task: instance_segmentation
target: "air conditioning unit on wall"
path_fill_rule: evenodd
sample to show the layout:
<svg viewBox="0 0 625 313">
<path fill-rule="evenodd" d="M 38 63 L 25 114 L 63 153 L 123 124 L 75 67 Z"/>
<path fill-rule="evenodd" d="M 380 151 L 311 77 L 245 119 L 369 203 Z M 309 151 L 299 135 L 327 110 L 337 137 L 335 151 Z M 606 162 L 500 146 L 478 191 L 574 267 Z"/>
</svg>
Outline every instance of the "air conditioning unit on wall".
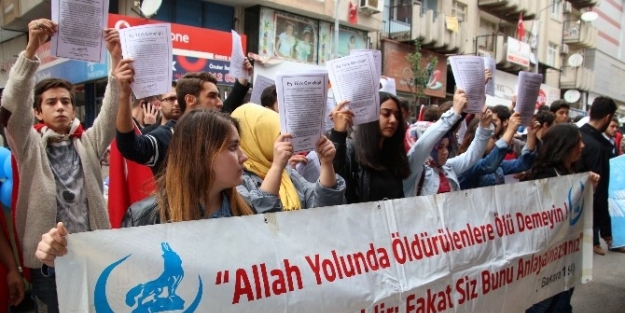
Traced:
<svg viewBox="0 0 625 313">
<path fill-rule="evenodd" d="M 562 44 L 560 49 L 560 53 L 563 55 L 567 55 L 569 52 L 569 46 L 566 44 Z"/>
<path fill-rule="evenodd" d="M 563 13 L 568 13 L 572 12 L 572 6 L 570 2 L 564 2 L 563 11 Z"/>
<path fill-rule="evenodd" d="M 378 0 L 360 0 L 359 11 L 366 14 L 371 15 L 376 14 L 381 12 L 378 8 Z"/>
</svg>

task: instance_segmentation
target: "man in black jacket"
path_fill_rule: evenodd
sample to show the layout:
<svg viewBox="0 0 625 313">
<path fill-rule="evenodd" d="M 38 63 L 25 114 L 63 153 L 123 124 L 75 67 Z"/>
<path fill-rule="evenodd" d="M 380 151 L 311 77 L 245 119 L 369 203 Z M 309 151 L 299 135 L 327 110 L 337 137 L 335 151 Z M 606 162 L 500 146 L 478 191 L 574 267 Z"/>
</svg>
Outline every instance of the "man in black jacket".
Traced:
<svg viewBox="0 0 625 313">
<path fill-rule="evenodd" d="M 162 168 L 168 146 L 172 136 L 176 120 L 171 120 L 145 135 L 136 135 L 130 112 L 129 99 L 120 99 L 120 106 L 116 123 L 117 127 L 117 134 L 116 139 L 119 150 L 124 158 L 150 167 L 155 175 L 159 173 Z M 196 108 L 207 108 L 219 110 L 229 113 L 242 104 L 249 88 L 247 80 L 243 79 L 238 79 L 229 97 L 222 102 L 215 77 L 205 71 L 196 73 L 188 73 L 177 82 L 176 89 L 177 102 L 182 114 Z M 251 74 L 253 67 L 246 58 L 244 66 Z"/>
<path fill-rule="evenodd" d="M 625 248 L 612 248 L 612 241 L 611 220 L 608 209 L 608 188 L 610 176 L 610 167 L 609 160 L 614 156 L 613 147 L 609 140 L 604 137 L 603 133 L 607 128 L 617 109 L 616 103 L 611 98 L 605 97 L 598 97 L 593 102 L 590 112 L 590 118 L 589 122 L 581 127 L 582 140 L 585 146 L 582 153 L 582 157 L 577 166 L 579 172 L 591 171 L 600 175 L 600 180 L 594 193 L 593 206 L 593 238 L 594 252 L 600 255 L 604 255 L 605 251 L 601 248 L 599 236 L 605 240 L 610 251 L 625 252 Z"/>
</svg>

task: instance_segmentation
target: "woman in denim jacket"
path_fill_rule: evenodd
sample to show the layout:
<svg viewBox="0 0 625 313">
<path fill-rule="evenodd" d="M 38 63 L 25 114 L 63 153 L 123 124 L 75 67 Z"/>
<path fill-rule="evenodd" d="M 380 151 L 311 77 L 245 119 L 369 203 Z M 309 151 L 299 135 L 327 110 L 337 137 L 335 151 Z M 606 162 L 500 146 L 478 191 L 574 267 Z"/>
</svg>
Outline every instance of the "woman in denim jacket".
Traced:
<svg viewBox="0 0 625 313">
<path fill-rule="evenodd" d="M 520 125 L 520 113 L 514 113 L 509 120 L 508 126 L 504 134 L 486 156 L 471 168 L 459 176 L 460 185 L 462 190 L 466 189 L 498 185 L 505 183 L 505 175 L 520 173 L 529 169 L 533 163 L 536 157 L 536 134 L 541 125 L 537 121 L 533 121 L 534 125 L 528 129 L 527 141 L 519 157 L 513 160 L 504 160 L 505 155 L 510 149 L 510 145 L 517 130 Z M 460 150 L 462 151 L 466 150 L 468 145 L 473 141 L 477 124 L 472 122 L 469 127 Z"/>
<path fill-rule="evenodd" d="M 481 159 L 488 141 L 492 134 L 493 125 L 491 125 L 492 115 L 489 109 L 481 116 L 480 125 L 476 133 L 476 138 L 466 152 L 450 159 L 448 147 L 451 140 L 456 140 L 455 136 L 450 136 L 449 131 L 456 122 L 460 119 L 467 102 L 466 94 L 461 90 L 457 90 L 454 96 L 452 109 L 442 115 L 440 119 L 421 134 L 416 142 L 408 153 L 411 170 L 411 175 L 404 182 L 404 192 L 407 197 L 425 195 L 430 195 L 460 190 L 460 187 L 457 176 L 461 174 L 470 168 Z"/>
</svg>

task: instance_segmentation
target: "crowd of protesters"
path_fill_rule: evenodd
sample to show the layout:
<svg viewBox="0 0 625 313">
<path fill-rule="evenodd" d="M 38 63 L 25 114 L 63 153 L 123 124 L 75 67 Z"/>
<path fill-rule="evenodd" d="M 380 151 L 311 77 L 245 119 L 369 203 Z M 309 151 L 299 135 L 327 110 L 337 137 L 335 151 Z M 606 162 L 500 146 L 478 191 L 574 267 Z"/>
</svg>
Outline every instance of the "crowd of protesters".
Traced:
<svg viewBox="0 0 625 313">
<path fill-rule="evenodd" d="M 286 211 L 444 193 L 487 186 L 588 172 L 594 185 L 594 253 L 604 255 L 600 240 L 604 240 L 609 250 L 623 253 L 625 249 L 613 247 L 608 202 L 609 160 L 622 153 L 622 139 L 615 116 L 617 106 L 611 98 L 599 97 L 592 104 L 587 121 L 580 121 L 579 127 L 569 119 L 569 105 L 562 99 L 537 110 L 531 123 L 520 133 L 520 114 L 504 105 L 485 108 L 482 114 L 466 114 L 467 97 L 463 90 L 457 90 L 451 101 L 429 108 L 424 119 L 411 124 L 405 101 L 381 90 L 379 120 L 354 127 L 348 101 L 340 101 L 330 114 L 334 127 L 316 143 L 319 174 L 313 181 L 306 180 L 295 168 L 295 163 L 306 162 L 305 156 L 295 154 L 288 134 L 281 133 L 275 85 L 264 90 L 259 104 L 243 103 L 251 84 L 246 79 L 238 79 L 229 97 L 222 100 L 214 77 L 207 73 L 189 73 L 176 82 L 166 94 L 134 100 L 130 86 L 135 76 L 132 59 L 123 59 L 117 30 L 107 29 L 103 33 L 112 62 L 102 108 L 93 126 L 84 130 L 75 115 L 75 100 L 72 84 L 61 79 L 50 78 L 35 82 L 35 74 L 41 62 L 35 53 L 57 30 L 57 24 L 41 18 L 29 23 L 29 42 L 11 70 L 4 93 L 0 115 L 19 174 L 15 187 L 15 225 L 24 275 L 29 275 L 36 312 L 58 312 L 54 265 L 55 259 L 67 253 L 67 234 L 94 230 Z M 112 186 L 133 185 L 143 191 L 122 200 L 109 193 L 108 208 L 102 193 L 101 161 L 110 152 L 111 170 L 116 166 L 126 173 L 108 182 Z M 0 260 L 8 270 L 11 304 L 18 304 L 24 296 L 24 285 L 7 238 L 0 236 Z M 533 305 L 527 312 L 571 312 L 572 289 Z M 243 67 L 251 73 L 253 66 L 245 59 Z"/>
</svg>

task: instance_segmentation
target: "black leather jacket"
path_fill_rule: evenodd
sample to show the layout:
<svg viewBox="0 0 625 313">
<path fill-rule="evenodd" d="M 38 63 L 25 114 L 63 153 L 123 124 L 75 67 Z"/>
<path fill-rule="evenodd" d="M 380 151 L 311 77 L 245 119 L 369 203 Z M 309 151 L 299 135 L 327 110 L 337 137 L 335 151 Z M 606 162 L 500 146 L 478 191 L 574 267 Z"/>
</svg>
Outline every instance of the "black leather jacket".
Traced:
<svg viewBox="0 0 625 313">
<path fill-rule="evenodd" d="M 368 170 L 362 168 L 355 160 L 355 152 L 352 144 L 348 144 L 347 139 L 347 132 L 338 132 L 331 129 L 330 136 L 336 150 L 336 154 L 333 163 L 334 168 L 337 174 L 344 178 L 347 186 L 345 195 L 348 204 L 365 202 L 370 201 L 370 174 Z"/>
<path fill-rule="evenodd" d="M 122 228 L 140 226 L 152 225 L 160 223 L 160 219 L 158 207 L 155 194 L 140 201 L 133 203 L 127 210 L 121 225 Z"/>
</svg>

